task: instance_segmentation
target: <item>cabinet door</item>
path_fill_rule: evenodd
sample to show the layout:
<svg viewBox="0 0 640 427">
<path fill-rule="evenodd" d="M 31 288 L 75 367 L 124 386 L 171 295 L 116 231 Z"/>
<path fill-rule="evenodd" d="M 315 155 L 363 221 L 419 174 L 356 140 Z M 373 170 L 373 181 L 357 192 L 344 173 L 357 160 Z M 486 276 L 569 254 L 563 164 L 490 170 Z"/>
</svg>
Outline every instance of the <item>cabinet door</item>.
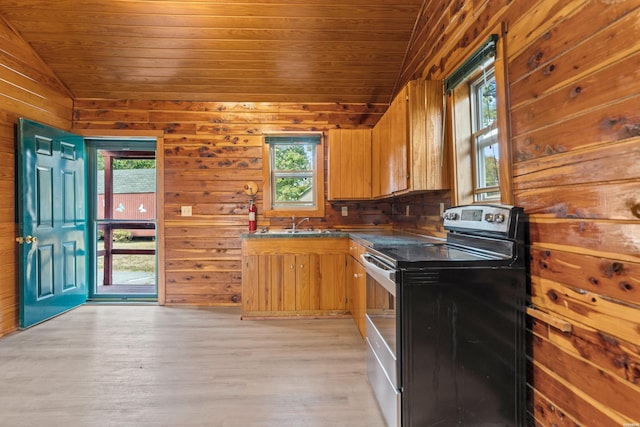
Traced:
<svg viewBox="0 0 640 427">
<path fill-rule="evenodd" d="M 432 190 L 437 190 L 449 188 L 448 179 L 447 161 L 444 157 L 443 133 L 444 97 L 442 80 L 415 80 L 408 83 L 408 93 L 409 101 L 408 110 L 410 135 L 409 140 L 409 190 L 415 191 Z"/>
<path fill-rule="evenodd" d="M 257 311 L 269 311 L 278 307 L 278 300 L 280 293 L 280 285 L 282 278 L 282 257 L 270 255 L 245 255 L 242 259 L 242 300 L 243 312 L 246 313 Z"/>
<path fill-rule="evenodd" d="M 295 275 L 295 310 L 308 310 L 315 309 L 317 304 L 313 301 L 317 298 L 312 298 L 312 293 L 311 284 L 312 286 L 311 273 L 313 268 L 311 260 L 314 256 L 306 254 L 304 255 L 295 255 L 295 268 L 291 268 Z"/>
<path fill-rule="evenodd" d="M 382 196 L 382 174 L 381 170 L 382 156 L 382 139 L 383 135 L 381 123 L 384 117 L 384 115 L 372 130 L 372 137 L 371 142 L 372 146 L 371 150 L 372 178 L 372 197 L 377 198 Z"/>
<path fill-rule="evenodd" d="M 320 266 L 319 268 L 322 285 L 320 296 L 320 310 L 346 310 L 346 278 L 347 256 L 339 254 L 326 254 L 320 256 Z"/>
<path fill-rule="evenodd" d="M 250 255 L 242 257 L 242 298 L 243 312 L 247 313 L 254 311 L 258 311 L 259 307 L 258 301 L 259 289 L 261 285 L 259 279 L 260 275 L 259 273 L 260 255 Z"/>
<path fill-rule="evenodd" d="M 407 89 L 405 86 L 394 99 L 386 112 L 373 129 L 372 134 L 372 185 L 374 197 L 388 196 L 394 193 L 404 191 L 408 188 L 408 153 L 409 133 L 408 120 Z"/>
<path fill-rule="evenodd" d="M 329 161 L 328 192 L 330 200 L 361 199 L 371 199 L 371 129 L 331 129 L 329 133 Z"/>
<path fill-rule="evenodd" d="M 283 302 L 283 293 L 284 259 L 284 255 L 265 255 L 259 257 L 259 284 L 258 288 L 259 294 L 259 311 L 277 311 L 282 310 Z"/>
<path fill-rule="evenodd" d="M 290 254 L 282 256 L 283 262 L 282 291 L 282 305 L 276 310 L 292 311 L 296 309 L 297 303 L 298 276 L 297 267 L 298 263 L 296 255 Z"/>
<path fill-rule="evenodd" d="M 381 138 L 382 142 L 380 172 L 382 177 L 381 180 L 381 189 L 382 195 L 391 195 L 393 192 L 394 163 L 392 145 L 391 120 L 391 114 L 385 114 L 382 120 Z"/>
<path fill-rule="evenodd" d="M 390 127 L 391 121 L 389 112 L 387 111 L 373 129 L 372 134 L 372 182 L 373 196 L 378 197 L 387 196 L 393 194 L 393 186 L 392 188 L 394 169 L 394 161 L 392 157 L 391 135 L 391 131 Z"/>
<path fill-rule="evenodd" d="M 399 92 L 393 101 L 387 112 L 389 117 L 388 132 L 388 138 L 389 178 L 387 194 L 403 191 L 407 189 L 409 176 L 408 167 L 409 131 L 407 86 Z"/>
</svg>

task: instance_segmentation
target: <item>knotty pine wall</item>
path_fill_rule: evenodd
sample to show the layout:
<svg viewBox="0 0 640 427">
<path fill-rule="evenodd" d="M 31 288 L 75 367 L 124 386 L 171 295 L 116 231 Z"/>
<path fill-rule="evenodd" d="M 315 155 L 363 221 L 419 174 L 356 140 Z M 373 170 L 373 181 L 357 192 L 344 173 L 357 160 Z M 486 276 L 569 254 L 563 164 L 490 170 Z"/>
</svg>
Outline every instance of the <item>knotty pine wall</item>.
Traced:
<svg viewBox="0 0 640 427">
<path fill-rule="evenodd" d="M 72 99 L 46 65 L 42 63 L 32 50 L 11 28 L 0 16 L 0 251 L 0 337 L 16 330 L 18 323 L 18 274 L 17 270 L 18 254 L 15 239 L 18 235 L 15 205 L 15 184 L 16 180 L 15 159 L 16 144 L 15 139 L 17 118 L 24 117 L 66 130 L 71 128 Z"/>
<path fill-rule="evenodd" d="M 511 1 L 505 0 L 475 2 L 426 0 L 426 14 L 422 17 L 403 75 L 405 80 L 421 77 L 439 79 L 447 76 L 494 31 L 504 24 L 508 72 L 513 180 L 516 202 L 529 214 L 531 299 L 536 309 L 553 317 L 547 322 L 530 318 L 529 391 L 531 426 L 619 426 L 640 423 L 640 0 Z M 553 326 L 558 320 L 570 323 L 574 330 L 568 334 Z"/>
<path fill-rule="evenodd" d="M 515 200 L 530 216 L 530 254 L 531 298 L 537 309 L 573 326 L 572 333 L 562 333 L 549 322 L 530 319 L 529 394 L 531 426 L 617 426 L 640 421 L 640 324 L 639 204 L 640 184 L 640 44 L 638 0 L 511 1 L 503 0 L 476 2 L 427 0 L 401 80 L 445 77 L 500 24 L 506 24 L 506 51 L 509 68 L 510 109 Z M 244 172 L 243 165 L 258 170 L 256 155 L 228 155 L 224 161 L 195 153 L 217 148 L 239 152 L 255 152 L 255 134 L 268 130 L 322 130 L 336 125 L 369 126 L 368 114 L 379 114 L 378 106 L 349 106 L 346 114 L 337 106 L 271 105 L 199 103 L 136 103 L 124 101 L 77 100 L 73 126 L 82 129 L 163 129 L 166 137 L 166 184 L 167 249 L 172 251 L 164 267 L 173 282 L 166 287 L 173 302 L 232 303 L 239 281 L 237 235 L 244 229 L 246 204 L 239 191 L 247 178 L 259 182 L 259 174 Z M 15 329 L 16 286 L 13 191 L 13 125 L 20 114 L 68 130 L 68 98 L 25 47 L 4 24 L 0 22 L 0 61 L 9 67 L 0 68 L 0 183 L 2 194 L 0 210 L 0 309 L 2 334 Z M 410 196 L 386 203 L 354 203 L 349 207 L 369 215 L 365 222 L 385 224 L 390 220 L 414 227 L 438 230 L 433 206 L 403 220 L 404 205 L 419 206 L 422 200 L 437 202 L 448 199 L 442 194 L 434 196 Z M 194 217 L 188 219 L 177 216 L 182 201 L 194 204 Z M 339 206 L 329 206 L 327 224 L 340 224 Z M 15 88 L 29 85 L 43 100 Z M 194 291 L 182 292 L 178 283 L 193 284 Z"/>
<path fill-rule="evenodd" d="M 244 185 L 252 180 L 260 186 L 256 200 L 258 208 L 258 227 L 286 228 L 291 226 L 291 218 L 265 218 L 262 214 L 262 142 L 264 132 L 318 131 L 323 132 L 335 127 L 371 127 L 386 109 L 385 105 L 181 102 L 154 102 L 123 100 L 116 101 L 77 99 L 75 103 L 73 128 L 78 131 L 104 131 L 106 135 L 113 129 L 137 131 L 146 130 L 162 130 L 164 134 L 163 147 L 159 147 L 164 153 L 164 234 L 165 303 L 171 304 L 220 305 L 241 303 L 241 233 L 247 230 L 249 197 L 244 194 Z M 325 217 L 303 224 L 323 228 L 358 227 L 376 225 L 391 226 L 391 205 L 387 202 L 351 202 L 333 204 L 327 203 Z M 181 206 L 192 206 L 193 216 L 181 217 Z M 348 206 L 349 216 L 341 217 L 341 206 Z"/>
</svg>

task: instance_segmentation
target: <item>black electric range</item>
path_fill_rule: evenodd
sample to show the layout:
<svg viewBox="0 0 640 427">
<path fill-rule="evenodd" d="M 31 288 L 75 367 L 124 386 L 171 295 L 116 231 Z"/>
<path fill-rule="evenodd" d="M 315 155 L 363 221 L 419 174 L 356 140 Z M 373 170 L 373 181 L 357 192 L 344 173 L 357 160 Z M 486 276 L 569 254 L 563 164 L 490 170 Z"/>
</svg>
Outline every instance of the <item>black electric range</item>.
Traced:
<svg viewBox="0 0 640 427">
<path fill-rule="evenodd" d="M 387 423 L 393 426 L 455 425 L 485 425 L 518 426 L 524 424 L 525 384 L 524 380 L 526 287 L 524 229 L 523 210 L 517 207 L 500 205 L 473 205 L 453 207 L 444 212 L 443 221 L 448 237 L 404 244 L 377 245 L 362 256 L 367 272 L 367 313 L 368 371 L 369 379 Z"/>
</svg>

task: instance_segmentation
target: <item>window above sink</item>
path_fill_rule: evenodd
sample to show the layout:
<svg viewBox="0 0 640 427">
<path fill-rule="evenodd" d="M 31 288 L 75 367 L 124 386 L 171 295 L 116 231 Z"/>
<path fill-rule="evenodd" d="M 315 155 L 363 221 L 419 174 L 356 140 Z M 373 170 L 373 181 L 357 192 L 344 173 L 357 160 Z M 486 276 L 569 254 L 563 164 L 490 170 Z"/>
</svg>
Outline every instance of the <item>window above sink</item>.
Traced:
<svg viewBox="0 0 640 427">
<path fill-rule="evenodd" d="M 324 193 L 323 138 L 321 133 L 292 134 L 282 133 L 282 134 L 265 135 L 263 149 L 263 170 L 265 186 L 264 195 L 264 212 L 266 217 L 283 216 L 294 216 L 317 217 L 324 216 Z"/>
</svg>

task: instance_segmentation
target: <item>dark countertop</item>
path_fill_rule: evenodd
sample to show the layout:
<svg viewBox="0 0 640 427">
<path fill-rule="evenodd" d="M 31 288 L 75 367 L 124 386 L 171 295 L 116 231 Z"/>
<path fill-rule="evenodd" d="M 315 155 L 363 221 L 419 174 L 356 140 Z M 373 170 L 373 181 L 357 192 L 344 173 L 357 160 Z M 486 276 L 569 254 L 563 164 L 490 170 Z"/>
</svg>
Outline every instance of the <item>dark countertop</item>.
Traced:
<svg viewBox="0 0 640 427">
<path fill-rule="evenodd" d="M 394 245 L 422 244 L 442 241 L 442 239 L 396 230 L 383 229 L 379 230 L 366 229 L 366 230 L 337 231 L 335 230 L 301 230 L 295 233 L 291 233 L 290 230 L 270 230 L 266 232 L 259 231 L 242 233 L 240 238 L 346 238 L 350 238 L 362 245 L 368 247 L 384 247 Z"/>
<path fill-rule="evenodd" d="M 240 238 L 349 238 L 350 234 L 349 232 L 333 230 L 310 230 L 302 229 L 293 233 L 287 229 L 274 229 L 264 232 L 260 230 L 254 232 L 246 232 L 241 234 Z"/>
<path fill-rule="evenodd" d="M 378 231 L 370 230 L 364 231 L 349 232 L 350 237 L 358 243 L 368 247 L 376 248 L 401 245 L 418 244 L 440 242 L 443 240 L 438 238 L 422 235 L 396 230 L 382 230 Z"/>
</svg>

